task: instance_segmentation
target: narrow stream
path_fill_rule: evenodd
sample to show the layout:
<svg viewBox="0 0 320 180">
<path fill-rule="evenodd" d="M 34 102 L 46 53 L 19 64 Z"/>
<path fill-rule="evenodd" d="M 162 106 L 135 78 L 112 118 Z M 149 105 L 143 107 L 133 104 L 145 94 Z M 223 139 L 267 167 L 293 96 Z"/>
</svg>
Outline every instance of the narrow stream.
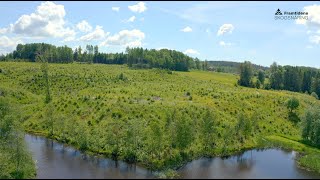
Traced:
<svg viewBox="0 0 320 180">
<path fill-rule="evenodd" d="M 128 178 L 133 179 L 137 178 L 150 179 L 155 177 L 149 170 L 135 165 L 131 165 L 121 161 L 116 162 L 110 159 L 94 156 L 86 155 L 75 149 L 49 139 L 42 137 L 26 134 L 25 139 L 28 146 L 37 165 L 37 178 L 45 179 L 58 178 L 86 178 L 90 179 L 101 178 L 110 178 L 114 179 L 123 178 Z M 218 157 L 214 158 L 202 158 L 193 161 L 187 164 L 178 170 L 181 177 L 186 179 L 191 178 L 292 178 L 320 178 L 320 174 L 308 171 L 298 168 L 294 159 L 296 155 L 294 151 L 287 151 L 276 149 L 269 149 L 267 150 L 250 150 L 240 155 L 223 158 Z"/>
</svg>

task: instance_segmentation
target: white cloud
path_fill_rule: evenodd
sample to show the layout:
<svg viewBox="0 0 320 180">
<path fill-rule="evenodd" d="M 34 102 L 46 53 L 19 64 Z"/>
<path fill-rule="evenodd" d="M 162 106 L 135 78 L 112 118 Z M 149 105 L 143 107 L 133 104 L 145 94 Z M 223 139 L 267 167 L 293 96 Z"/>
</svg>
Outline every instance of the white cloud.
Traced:
<svg viewBox="0 0 320 180">
<path fill-rule="evenodd" d="M 234 44 L 232 43 L 227 43 L 223 41 L 221 41 L 220 40 L 219 45 L 223 47 L 232 46 Z"/>
<path fill-rule="evenodd" d="M 217 33 L 218 36 L 222 35 L 226 33 L 230 33 L 231 34 L 234 29 L 234 26 L 231 24 L 223 24 L 219 29 Z"/>
<path fill-rule="evenodd" d="M 297 19 L 295 23 L 305 25 L 309 27 L 314 27 L 319 28 L 320 26 L 320 5 L 310 5 L 312 6 L 307 6 L 303 8 L 304 13 L 305 12 L 308 12 L 308 19 Z"/>
<path fill-rule="evenodd" d="M 186 32 L 192 32 L 192 29 L 188 26 L 183 29 L 181 29 L 181 31 Z"/>
<path fill-rule="evenodd" d="M 22 15 L 15 23 L 10 25 L 7 29 L 7 32 L 10 32 L 26 36 L 33 37 L 66 37 L 75 36 L 75 31 L 70 28 L 65 27 L 65 23 L 64 18 L 66 14 L 65 10 L 63 5 L 58 5 L 52 2 L 42 2 L 37 8 L 35 12 L 28 15 Z"/>
<path fill-rule="evenodd" d="M 7 33 L 7 28 L 0 28 L 0 34 L 4 34 Z"/>
<path fill-rule="evenodd" d="M 110 36 L 104 41 L 99 45 L 101 46 L 124 46 L 135 47 L 142 46 L 142 41 L 145 37 L 145 35 L 142 31 L 135 29 L 131 30 L 123 30 L 116 34 L 112 36 Z"/>
<path fill-rule="evenodd" d="M 87 34 L 79 38 L 80 41 L 85 41 L 100 40 L 104 39 L 105 37 L 109 35 L 109 32 L 105 33 L 103 29 L 102 30 L 102 26 L 96 26 L 95 30 L 94 31 Z"/>
<path fill-rule="evenodd" d="M 22 44 L 24 42 L 18 38 L 10 38 L 6 36 L 1 36 L 0 39 L 0 54 L 5 54 L 11 52 L 15 49 L 18 44 Z"/>
<path fill-rule="evenodd" d="M 115 11 L 119 12 L 120 8 L 121 7 L 112 7 L 112 10 Z"/>
<path fill-rule="evenodd" d="M 193 49 L 188 49 L 184 51 L 184 54 L 191 54 L 197 55 L 201 54 L 197 51 Z"/>
<path fill-rule="evenodd" d="M 82 32 L 90 32 L 92 30 L 92 26 L 86 21 L 84 20 L 82 21 L 75 26 Z"/>
<path fill-rule="evenodd" d="M 211 33 L 211 31 L 208 27 L 206 30 L 206 33 Z"/>
<path fill-rule="evenodd" d="M 144 2 L 140 2 L 135 5 L 129 6 L 128 7 L 131 11 L 141 13 L 147 10 L 147 7 L 146 7 Z"/>
<path fill-rule="evenodd" d="M 310 42 L 314 43 L 315 44 L 320 44 L 320 36 L 318 35 L 313 35 L 315 36 L 310 36 L 309 38 Z"/>
<path fill-rule="evenodd" d="M 128 22 L 135 22 L 133 21 L 137 18 L 134 16 L 130 17 L 127 21 Z"/>
<path fill-rule="evenodd" d="M 308 49 L 312 49 L 314 47 L 310 45 L 309 45 L 305 47 Z"/>
</svg>

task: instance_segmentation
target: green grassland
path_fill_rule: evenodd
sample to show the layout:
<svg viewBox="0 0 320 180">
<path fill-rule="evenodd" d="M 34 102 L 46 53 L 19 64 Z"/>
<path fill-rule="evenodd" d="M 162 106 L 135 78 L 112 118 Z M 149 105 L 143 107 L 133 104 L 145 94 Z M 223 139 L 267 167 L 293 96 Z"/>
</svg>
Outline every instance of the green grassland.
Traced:
<svg viewBox="0 0 320 180">
<path fill-rule="evenodd" d="M 53 138 L 87 151 L 130 161 L 135 161 L 148 168 L 156 170 L 162 170 L 170 168 L 176 168 L 193 159 L 203 156 L 227 155 L 243 150 L 263 146 L 262 139 L 276 142 L 276 140 L 283 142 L 281 146 L 295 149 L 279 137 L 289 137 L 298 143 L 301 136 L 300 125 L 288 121 L 288 111 L 284 102 L 293 95 L 301 102 L 297 113 L 302 116 L 306 107 L 320 104 L 314 97 L 305 94 L 285 91 L 264 90 L 237 86 L 238 75 L 223 73 L 200 71 L 181 72 L 156 69 L 133 70 L 124 65 L 80 64 L 49 64 L 50 89 L 53 99 L 50 105 L 44 104 L 45 90 L 39 63 L 32 63 L 0 62 L 0 95 L 11 100 L 17 106 L 21 107 L 21 111 L 24 120 L 23 125 L 27 132 L 49 136 L 53 126 Z M 234 130 L 241 113 L 248 121 L 252 121 L 253 130 L 244 138 L 239 138 L 239 133 Z M 213 124 L 210 128 L 214 129 L 208 136 L 203 137 L 206 127 L 206 117 L 213 119 Z M 305 159 L 309 156 L 303 156 L 300 161 L 302 166 L 309 166 Z M 319 168 L 319 161 L 315 161 L 310 169 Z M 320 157 L 318 153 L 310 153 L 307 155 Z M 209 117 L 207 111 L 211 112 Z"/>
</svg>

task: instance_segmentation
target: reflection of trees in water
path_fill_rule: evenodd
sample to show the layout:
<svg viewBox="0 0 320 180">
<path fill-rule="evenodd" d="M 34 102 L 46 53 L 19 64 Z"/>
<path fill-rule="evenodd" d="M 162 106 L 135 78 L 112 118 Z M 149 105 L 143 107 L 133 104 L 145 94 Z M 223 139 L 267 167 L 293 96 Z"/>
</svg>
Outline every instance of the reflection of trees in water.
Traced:
<svg viewBox="0 0 320 180">
<path fill-rule="evenodd" d="M 42 153 L 43 151 L 44 157 L 48 159 L 48 161 L 52 161 L 54 157 L 53 147 L 54 147 L 53 141 L 49 139 L 45 139 L 45 147 L 43 148 L 41 148 Z"/>
<path fill-rule="evenodd" d="M 249 171 L 254 167 L 255 163 L 255 162 L 253 158 L 252 153 L 254 151 L 250 150 L 252 151 L 239 155 L 236 156 L 237 164 L 237 169 L 240 171 Z"/>
</svg>

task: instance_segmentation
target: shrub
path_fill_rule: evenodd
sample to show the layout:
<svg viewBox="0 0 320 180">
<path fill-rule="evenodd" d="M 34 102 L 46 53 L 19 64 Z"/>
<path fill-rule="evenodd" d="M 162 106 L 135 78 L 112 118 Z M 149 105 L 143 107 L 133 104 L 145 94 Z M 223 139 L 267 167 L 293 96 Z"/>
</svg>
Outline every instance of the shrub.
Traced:
<svg viewBox="0 0 320 180">
<path fill-rule="evenodd" d="M 299 107 L 299 103 L 300 104 L 298 99 L 294 97 L 291 97 L 291 98 L 287 100 L 286 105 L 287 107 L 290 111 L 291 112 Z"/>
<path fill-rule="evenodd" d="M 127 78 L 122 72 L 118 77 L 119 80 L 126 81 L 127 79 Z"/>
</svg>

